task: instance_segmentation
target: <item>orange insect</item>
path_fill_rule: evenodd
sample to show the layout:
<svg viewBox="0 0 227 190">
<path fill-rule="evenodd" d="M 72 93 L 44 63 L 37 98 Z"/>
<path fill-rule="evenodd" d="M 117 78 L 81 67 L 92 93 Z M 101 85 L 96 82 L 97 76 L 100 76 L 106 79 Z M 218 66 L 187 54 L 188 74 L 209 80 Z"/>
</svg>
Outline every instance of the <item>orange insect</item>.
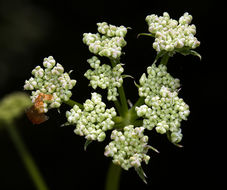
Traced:
<svg viewBox="0 0 227 190">
<path fill-rule="evenodd" d="M 44 100 L 48 100 L 49 101 L 54 97 L 50 94 L 48 94 L 40 93 L 36 99 L 35 98 L 35 102 L 34 105 L 29 108 L 26 112 L 26 114 L 29 120 L 34 124 L 40 124 L 46 121 L 47 119 L 48 121 L 48 115 L 47 117 L 44 113 Z"/>
</svg>

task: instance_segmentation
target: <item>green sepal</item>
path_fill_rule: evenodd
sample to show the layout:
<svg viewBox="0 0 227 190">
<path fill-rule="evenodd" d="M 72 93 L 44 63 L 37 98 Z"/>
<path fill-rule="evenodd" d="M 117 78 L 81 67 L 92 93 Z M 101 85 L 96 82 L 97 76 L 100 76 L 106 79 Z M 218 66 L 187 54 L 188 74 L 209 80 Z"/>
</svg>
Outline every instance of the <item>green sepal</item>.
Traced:
<svg viewBox="0 0 227 190">
<path fill-rule="evenodd" d="M 86 151 L 88 146 L 92 141 L 93 140 L 89 140 L 87 139 L 84 145 L 84 151 Z"/>
<path fill-rule="evenodd" d="M 147 177 L 143 170 L 141 166 L 136 168 L 135 166 L 135 170 L 139 176 L 143 181 L 146 185 L 147 184 L 146 177 Z"/>
</svg>

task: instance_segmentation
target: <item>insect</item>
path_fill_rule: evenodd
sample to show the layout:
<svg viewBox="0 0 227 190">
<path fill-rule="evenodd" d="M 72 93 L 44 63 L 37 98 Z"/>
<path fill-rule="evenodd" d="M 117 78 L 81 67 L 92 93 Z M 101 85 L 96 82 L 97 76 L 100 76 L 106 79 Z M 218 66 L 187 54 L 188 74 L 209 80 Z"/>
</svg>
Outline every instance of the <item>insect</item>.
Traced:
<svg viewBox="0 0 227 190">
<path fill-rule="evenodd" d="M 31 107 L 27 109 L 26 114 L 29 120 L 34 124 L 40 124 L 48 120 L 49 117 L 44 114 L 44 100 L 48 100 L 49 101 L 54 97 L 50 94 L 48 94 L 40 93 L 36 99 L 35 98 L 35 103 Z"/>
</svg>

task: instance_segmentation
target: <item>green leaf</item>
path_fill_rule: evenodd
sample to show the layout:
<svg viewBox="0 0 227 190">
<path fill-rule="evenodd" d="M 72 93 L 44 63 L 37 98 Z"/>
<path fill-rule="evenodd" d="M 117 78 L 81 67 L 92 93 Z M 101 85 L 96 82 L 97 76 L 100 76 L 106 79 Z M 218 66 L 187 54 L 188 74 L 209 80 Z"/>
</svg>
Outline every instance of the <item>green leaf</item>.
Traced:
<svg viewBox="0 0 227 190">
<path fill-rule="evenodd" d="M 145 178 L 147 177 L 143 170 L 141 166 L 137 168 L 135 168 L 135 169 L 140 178 L 142 179 L 145 184 L 147 184 L 147 182 Z"/>
<path fill-rule="evenodd" d="M 92 141 L 93 140 L 89 140 L 87 139 L 84 145 L 84 150 L 85 152 L 88 146 Z"/>
</svg>

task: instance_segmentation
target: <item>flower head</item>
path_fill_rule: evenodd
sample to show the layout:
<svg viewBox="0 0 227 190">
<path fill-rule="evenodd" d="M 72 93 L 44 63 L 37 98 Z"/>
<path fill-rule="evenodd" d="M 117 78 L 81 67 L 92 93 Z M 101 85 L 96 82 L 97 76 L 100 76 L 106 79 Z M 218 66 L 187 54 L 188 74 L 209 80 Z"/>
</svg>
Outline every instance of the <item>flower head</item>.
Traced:
<svg viewBox="0 0 227 190">
<path fill-rule="evenodd" d="M 32 77 L 28 80 L 25 81 L 24 89 L 27 90 L 31 90 L 32 92 L 31 98 L 33 103 L 35 103 L 38 97 L 42 94 L 46 95 L 46 97 L 51 94 L 51 98 L 43 98 L 43 112 L 47 112 L 49 108 L 59 108 L 62 102 L 64 101 L 68 101 L 71 96 L 72 95 L 71 90 L 75 85 L 76 84 L 76 80 L 71 80 L 69 74 L 65 72 L 64 74 L 64 69 L 61 64 L 57 63 L 56 65 L 56 62 L 52 56 L 47 57 L 49 58 L 44 58 L 43 64 L 44 68 L 43 68 L 39 66 L 35 67 L 36 68 L 32 70 L 32 75 L 35 77 Z"/>
<path fill-rule="evenodd" d="M 84 75 L 86 77 L 90 80 L 90 84 L 95 90 L 98 86 L 99 87 L 103 89 L 108 89 L 108 92 L 107 99 L 112 101 L 116 101 L 118 95 L 117 88 L 121 86 L 123 82 L 123 79 L 121 75 L 124 70 L 120 63 L 116 65 L 116 66 L 112 68 L 112 67 L 106 64 L 104 64 L 100 65 L 101 62 L 100 61 L 96 56 L 94 56 L 90 59 L 88 59 L 88 62 L 90 65 L 94 70 L 89 69 Z"/>
<path fill-rule="evenodd" d="M 161 134 L 163 134 L 168 132 L 172 135 L 170 135 L 170 139 L 173 143 L 177 143 L 181 141 L 182 137 L 180 126 L 181 126 L 181 122 L 182 120 L 186 120 L 190 113 L 189 108 L 189 106 L 182 100 L 184 99 L 179 98 L 177 92 L 171 92 L 168 88 L 163 86 L 160 90 L 159 94 L 153 97 L 150 102 L 150 107 L 146 106 L 148 105 L 143 105 L 139 107 L 136 107 L 136 111 L 138 116 L 144 118 L 143 123 L 143 127 L 148 128 L 146 129 L 151 130 L 155 127 L 156 131 Z"/>
<path fill-rule="evenodd" d="M 132 167 L 133 167 L 137 168 L 141 166 L 141 162 L 143 161 L 147 164 L 148 164 L 150 157 L 146 155 L 149 149 L 149 146 L 147 145 L 148 141 L 148 136 L 143 135 L 144 128 L 142 127 L 136 127 L 135 129 L 133 125 L 129 125 L 124 127 L 123 131 L 113 130 L 111 136 L 112 141 L 105 147 L 105 153 L 104 151 L 105 156 L 109 157 L 113 157 L 113 163 L 120 165 L 123 169 L 127 170 Z"/>
<path fill-rule="evenodd" d="M 101 22 L 103 23 L 97 23 L 99 33 L 94 34 L 90 33 L 84 33 L 83 36 L 83 42 L 87 45 L 89 46 L 89 50 L 93 53 L 102 56 L 104 56 L 115 59 L 120 57 L 122 53 L 122 49 L 126 44 L 126 40 L 125 42 L 124 38 L 127 32 L 127 28 L 123 26 L 117 27 L 113 25 L 109 25 L 105 22 Z"/>
<path fill-rule="evenodd" d="M 163 12 L 163 16 L 158 17 L 158 16 L 154 14 L 146 16 L 146 21 L 148 24 L 148 29 L 150 33 L 154 35 L 155 39 L 155 41 L 153 44 L 153 48 L 158 52 L 162 51 L 162 50 L 166 51 L 170 53 L 170 55 L 173 54 L 176 50 L 185 48 L 188 49 L 194 49 L 200 45 L 200 43 L 194 35 L 196 34 L 196 28 L 194 24 L 190 25 L 190 24 L 192 20 L 192 16 L 186 12 L 178 21 L 170 18 L 169 14 L 167 12 Z"/>
<path fill-rule="evenodd" d="M 182 120 L 186 120 L 189 115 L 190 111 L 189 112 L 189 107 L 182 99 L 178 97 L 178 88 L 180 87 L 180 83 L 179 79 L 174 79 L 167 71 L 167 67 L 161 63 L 158 67 L 154 64 L 147 68 L 148 77 L 145 73 L 141 76 L 140 81 L 139 94 L 141 97 L 145 97 L 145 104 L 140 106 L 141 107 L 136 107 L 136 111 L 138 116 L 144 118 L 143 122 L 143 126 L 149 130 L 155 128 L 157 132 L 161 134 L 170 133 L 170 139 L 173 143 L 177 143 L 181 141 L 182 137 L 180 126 Z"/>
<path fill-rule="evenodd" d="M 151 100 L 154 96 L 159 95 L 162 86 L 168 87 L 171 91 L 175 91 L 180 87 L 180 83 L 179 79 L 174 79 L 167 71 L 167 67 L 164 65 L 161 64 L 157 67 L 154 63 L 153 65 L 148 67 L 147 70 L 148 76 L 146 76 L 145 72 L 141 77 L 140 79 L 139 96 L 144 97 L 145 97 L 145 103 L 149 106 L 151 106 Z"/>
<path fill-rule="evenodd" d="M 76 105 L 69 111 L 66 112 L 66 116 L 69 124 L 76 125 L 76 129 L 74 131 L 77 135 L 84 136 L 88 140 L 96 140 L 100 142 L 104 140 L 106 136 L 105 131 L 109 130 L 113 128 L 114 123 L 112 120 L 113 117 L 116 116 L 116 112 L 114 108 L 106 109 L 106 106 L 104 102 L 102 102 L 101 95 L 97 93 L 92 93 L 92 95 L 91 99 L 87 99 L 83 105 L 84 109 L 82 110 Z"/>
</svg>

